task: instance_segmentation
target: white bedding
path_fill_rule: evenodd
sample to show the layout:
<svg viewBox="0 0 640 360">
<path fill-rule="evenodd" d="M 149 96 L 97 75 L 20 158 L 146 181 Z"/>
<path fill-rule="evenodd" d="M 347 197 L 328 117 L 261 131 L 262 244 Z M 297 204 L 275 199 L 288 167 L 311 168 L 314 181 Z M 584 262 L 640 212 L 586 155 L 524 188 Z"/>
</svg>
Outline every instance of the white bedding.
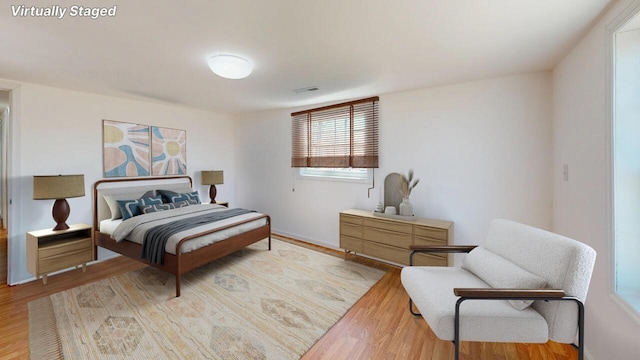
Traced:
<svg viewBox="0 0 640 360">
<path fill-rule="evenodd" d="M 239 234 L 245 232 L 258 228 L 267 224 L 267 218 L 259 218 L 264 214 L 253 212 L 246 214 L 240 215 L 218 221 L 214 223 L 199 227 L 190 230 L 190 233 L 196 234 L 207 230 L 221 228 L 225 226 L 245 220 L 256 219 L 252 221 L 186 241 L 181 247 L 181 253 L 186 253 Z M 123 229 L 133 226 L 128 226 L 130 223 L 137 222 L 145 217 L 154 216 L 153 214 L 145 214 L 123 221 L 122 219 L 114 220 L 105 219 L 100 222 L 100 232 L 106 233 L 112 236 L 117 241 L 121 240 Z M 176 248 L 178 243 L 186 234 L 180 233 L 169 238 L 165 247 L 165 251 L 172 254 L 176 254 Z M 135 233 L 135 228 L 130 234 L 125 230 L 126 236 L 124 240 L 131 241 L 142 244 L 143 235 Z M 223 210 L 228 208 L 219 205 L 203 204 L 190 206 L 189 208 L 202 207 L 218 207 Z M 180 209 L 166 210 L 166 212 L 180 211 Z M 115 231 L 120 227 L 119 231 Z"/>
<path fill-rule="evenodd" d="M 99 231 L 110 235 L 114 233 L 113 232 L 117 227 L 123 221 L 121 218 L 115 220 L 107 219 L 100 221 L 99 226 Z"/>
</svg>

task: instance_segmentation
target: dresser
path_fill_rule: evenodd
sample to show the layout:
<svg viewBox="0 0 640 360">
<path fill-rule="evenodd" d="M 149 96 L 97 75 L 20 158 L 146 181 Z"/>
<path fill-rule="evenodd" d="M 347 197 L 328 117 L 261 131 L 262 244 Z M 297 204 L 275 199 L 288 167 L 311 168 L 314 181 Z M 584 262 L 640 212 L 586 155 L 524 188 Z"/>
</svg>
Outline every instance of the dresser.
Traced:
<svg viewBox="0 0 640 360">
<path fill-rule="evenodd" d="M 449 245 L 453 237 L 453 222 L 423 218 L 417 218 L 411 221 L 399 219 L 374 216 L 371 211 L 355 209 L 340 212 L 340 246 L 347 252 L 366 255 L 389 262 L 408 266 L 410 253 L 409 245 Z M 448 266 L 449 262 L 448 254 L 433 254 L 419 253 L 414 256 L 414 265 Z"/>
</svg>

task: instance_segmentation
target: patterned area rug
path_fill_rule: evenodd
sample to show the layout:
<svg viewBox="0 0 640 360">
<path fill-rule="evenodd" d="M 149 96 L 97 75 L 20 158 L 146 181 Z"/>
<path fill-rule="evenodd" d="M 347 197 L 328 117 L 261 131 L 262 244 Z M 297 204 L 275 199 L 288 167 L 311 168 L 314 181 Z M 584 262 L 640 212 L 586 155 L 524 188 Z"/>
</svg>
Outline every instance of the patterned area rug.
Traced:
<svg viewBox="0 0 640 360">
<path fill-rule="evenodd" d="M 181 297 L 175 298 L 175 278 L 165 273 L 149 267 L 51 295 L 28 303 L 31 358 L 100 359 L 298 359 L 382 277 L 383 271 L 274 239 L 271 251 L 267 251 L 266 240 L 183 275 Z"/>
</svg>

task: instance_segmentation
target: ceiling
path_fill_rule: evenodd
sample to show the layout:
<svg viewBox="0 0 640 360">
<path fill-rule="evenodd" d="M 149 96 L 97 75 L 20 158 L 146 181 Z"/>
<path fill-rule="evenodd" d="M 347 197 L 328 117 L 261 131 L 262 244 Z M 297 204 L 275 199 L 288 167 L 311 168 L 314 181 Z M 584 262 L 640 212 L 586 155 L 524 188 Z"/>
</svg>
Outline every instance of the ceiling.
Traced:
<svg viewBox="0 0 640 360">
<path fill-rule="evenodd" d="M 312 1 L 288 0 L 194 0 L 186 2 L 173 0 L 132 1 L 100 0 L 80 3 L 108 7 L 117 4 L 116 16 L 96 19 L 66 15 L 61 19 L 12 15 L 11 3 L 3 2 L 0 14 L 0 78 L 96 93 L 165 102 L 226 113 L 234 113 L 315 104 L 481 79 L 551 69 L 580 39 L 611 0 L 334 0 Z M 229 80 L 215 76 L 207 67 L 207 59 L 217 53 L 230 53 L 247 57 L 255 66 L 253 73 L 244 80 Z M 320 91 L 298 94 L 292 90 L 316 85 Z M 50 6 L 56 2 L 33 0 L 27 6 Z"/>
</svg>

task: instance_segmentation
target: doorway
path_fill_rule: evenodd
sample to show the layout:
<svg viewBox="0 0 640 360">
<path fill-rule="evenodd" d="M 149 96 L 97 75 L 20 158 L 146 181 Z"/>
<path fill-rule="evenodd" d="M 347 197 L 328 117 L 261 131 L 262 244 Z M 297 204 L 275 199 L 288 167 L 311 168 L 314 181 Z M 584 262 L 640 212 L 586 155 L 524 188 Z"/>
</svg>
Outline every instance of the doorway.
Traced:
<svg viewBox="0 0 640 360">
<path fill-rule="evenodd" d="M 6 173 L 7 175 L 6 148 L 7 144 L 6 137 L 6 129 L 9 119 L 9 115 L 11 110 L 9 105 L 10 95 L 10 91 L 0 90 L 0 286 L 7 284 L 8 257 L 7 240 L 7 213 L 8 209 L 7 204 L 7 190 Z"/>
</svg>

